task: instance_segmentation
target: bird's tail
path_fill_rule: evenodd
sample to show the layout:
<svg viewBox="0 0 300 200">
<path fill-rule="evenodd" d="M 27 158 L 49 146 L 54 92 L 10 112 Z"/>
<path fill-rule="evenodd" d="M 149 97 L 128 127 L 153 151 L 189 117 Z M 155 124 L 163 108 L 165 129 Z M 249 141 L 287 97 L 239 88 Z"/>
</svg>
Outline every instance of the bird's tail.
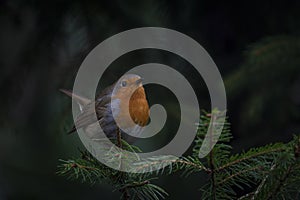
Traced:
<svg viewBox="0 0 300 200">
<path fill-rule="evenodd" d="M 91 101 L 91 100 L 86 98 L 73 93 L 74 92 L 63 89 L 59 89 L 60 91 L 70 97 L 75 99 L 78 104 L 81 111 L 82 111 L 83 107 L 90 103 Z M 70 131 L 69 130 L 67 134 L 70 134 L 77 130 L 76 129 L 75 124 Z"/>
<path fill-rule="evenodd" d="M 82 110 L 82 106 L 83 107 L 91 102 L 91 100 L 86 98 L 73 93 L 73 92 L 63 89 L 59 89 L 60 91 L 70 97 L 75 99 L 75 100 L 79 105 L 81 110 Z"/>
</svg>

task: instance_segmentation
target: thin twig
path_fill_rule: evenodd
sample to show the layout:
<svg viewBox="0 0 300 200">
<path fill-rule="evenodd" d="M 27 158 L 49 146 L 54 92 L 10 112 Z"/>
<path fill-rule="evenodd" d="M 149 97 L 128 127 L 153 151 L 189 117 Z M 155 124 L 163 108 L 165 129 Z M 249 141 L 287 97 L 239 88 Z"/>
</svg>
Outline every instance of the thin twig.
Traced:
<svg viewBox="0 0 300 200">
<path fill-rule="evenodd" d="M 275 195 L 280 191 L 281 187 L 282 187 L 289 176 L 292 170 L 292 164 L 291 164 L 286 171 L 286 172 L 282 178 L 280 180 L 279 178 L 278 184 L 273 192 L 270 193 L 267 199 L 269 200 L 274 198 Z"/>
<path fill-rule="evenodd" d="M 269 172 L 264 178 L 257 188 L 252 197 L 251 200 L 254 200 L 259 193 L 263 187 L 263 185 L 264 185 L 266 181 L 269 176 L 270 172 L 271 172 L 275 169 L 276 165 L 277 164 L 273 164 L 271 167 Z"/>
<path fill-rule="evenodd" d="M 117 146 L 120 148 L 122 148 L 122 138 L 120 129 L 118 127 L 117 132 Z"/>
<path fill-rule="evenodd" d="M 131 188 L 141 187 L 150 183 L 150 181 L 149 180 L 145 180 L 147 181 L 140 182 L 133 184 L 126 185 L 120 189 L 123 189 L 128 188 L 126 189 Z"/>
<path fill-rule="evenodd" d="M 216 189 L 215 172 L 215 167 L 213 159 L 214 153 L 213 155 L 213 150 L 211 150 L 209 154 L 209 164 L 211 172 L 212 188 L 212 199 L 215 200 L 216 198 Z M 214 115 L 212 115 L 211 118 L 212 121 L 211 122 L 212 126 L 211 125 L 209 130 L 210 140 L 210 144 L 212 147 L 213 143 L 213 129 L 212 127 L 213 125 L 216 118 L 216 116 Z"/>
<path fill-rule="evenodd" d="M 117 132 L 117 145 L 121 150 L 122 148 L 122 138 L 120 129 L 118 129 Z M 128 187 L 124 186 L 126 187 L 121 188 L 120 191 L 121 192 L 123 193 L 124 200 L 128 200 L 130 197 L 128 190 Z M 123 170 L 123 160 L 122 153 L 120 153 L 120 170 Z M 125 183 L 125 175 L 123 171 L 119 172 L 121 173 L 121 182 L 124 183 Z"/>
<path fill-rule="evenodd" d="M 143 165 L 138 166 L 140 167 L 135 168 L 137 172 L 138 171 L 141 171 L 141 169 L 147 168 L 152 165 L 163 164 L 161 163 L 166 163 L 170 165 L 170 164 L 179 163 L 191 166 L 200 170 L 203 170 L 208 173 L 211 173 L 211 171 L 210 169 L 205 167 L 206 166 L 201 165 L 191 162 L 181 159 L 170 159 L 168 160 L 164 159 L 166 160 L 152 161 L 150 164 L 150 162 Z"/>
<path fill-rule="evenodd" d="M 282 148 L 271 149 L 264 151 L 258 152 L 254 154 L 244 157 L 241 158 L 228 163 L 223 165 L 223 166 L 218 167 L 220 168 L 215 169 L 215 171 L 220 171 L 226 168 L 243 161 L 256 157 L 261 155 L 270 153 L 275 152 L 283 151 L 285 149 L 281 147 Z"/>
<path fill-rule="evenodd" d="M 69 166 L 72 168 L 77 168 L 91 170 L 98 170 L 98 169 L 93 167 L 77 164 L 79 163 L 70 163 L 62 165 L 66 167 Z"/>
<path fill-rule="evenodd" d="M 238 198 L 237 200 L 241 200 L 246 199 L 249 197 L 254 195 L 254 192 L 249 192 L 251 193 L 248 193 Z"/>
<path fill-rule="evenodd" d="M 218 185 L 222 184 L 231 179 L 242 174 L 246 172 L 251 171 L 262 169 L 262 166 L 255 166 L 257 167 L 253 167 L 245 170 L 242 170 L 229 176 L 221 181 L 216 184 Z"/>
</svg>

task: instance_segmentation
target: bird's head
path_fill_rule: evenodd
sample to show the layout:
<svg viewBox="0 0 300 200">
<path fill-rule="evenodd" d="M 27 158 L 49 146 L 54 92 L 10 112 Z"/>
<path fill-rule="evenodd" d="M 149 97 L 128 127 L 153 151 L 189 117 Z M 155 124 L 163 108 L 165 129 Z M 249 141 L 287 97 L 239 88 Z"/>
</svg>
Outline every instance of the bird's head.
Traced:
<svg viewBox="0 0 300 200">
<path fill-rule="evenodd" d="M 148 121 L 149 117 L 149 106 L 146 97 L 145 91 L 142 84 L 142 79 L 140 76 L 133 74 L 126 74 L 119 79 L 116 83 L 114 87 L 112 95 L 112 99 L 117 101 L 113 101 L 112 106 L 114 112 L 118 113 L 117 119 L 119 119 L 118 124 L 122 127 L 130 127 L 137 124 L 141 126 L 145 126 Z M 134 123 L 132 124 L 125 119 L 132 119 Z M 130 116 L 129 118 L 128 113 Z"/>
<path fill-rule="evenodd" d="M 133 74 L 128 74 L 124 75 L 119 79 L 115 85 L 114 92 L 116 96 L 121 96 L 126 97 L 124 96 L 130 97 L 133 93 L 138 92 L 144 92 L 143 86 L 142 83 L 142 79 L 140 76 Z"/>
</svg>

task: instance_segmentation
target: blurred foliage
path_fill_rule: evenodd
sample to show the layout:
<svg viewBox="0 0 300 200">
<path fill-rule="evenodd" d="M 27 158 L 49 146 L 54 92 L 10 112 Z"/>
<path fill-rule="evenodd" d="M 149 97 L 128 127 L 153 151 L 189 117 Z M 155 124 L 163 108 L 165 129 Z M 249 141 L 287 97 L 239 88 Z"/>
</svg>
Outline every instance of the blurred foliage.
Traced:
<svg viewBox="0 0 300 200">
<path fill-rule="evenodd" d="M 291 134 L 299 129 L 300 111 L 300 67 L 300 38 L 291 36 L 277 36 L 267 38 L 250 46 L 245 53 L 246 57 L 242 66 L 228 77 L 226 79 L 227 94 L 231 102 L 235 102 L 235 108 L 240 111 L 234 116 L 240 119 L 240 123 L 236 125 L 236 132 L 238 132 L 240 137 L 245 137 L 253 145 L 254 141 L 267 142 L 270 135 L 273 141 L 291 138 Z"/>
<path fill-rule="evenodd" d="M 282 90 L 281 81 L 287 81 L 281 74 L 289 77 L 296 76 L 297 71 L 292 71 L 290 67 L 277 65 L 276 73 L 279 78 L 270 80 L 268 88 L 264 85 L 265 91 L 259 93 L 271 100 L 272 108 L 268 106 L 256 108 L 263 116 L 266 123 L 257 121 L 260 117 L 247 109 L 257 105 L 256 92 L 260 87 L 251 87 L 244 79 L 253 83 L 250 78 L 260 77 L 259 84 L 273 74 L 256 72 L 260 76 L 249 76 L 245 73 L 236 80 L 241 81 L 232 84 L 233 77 L 239 70 L 244 71 L 248 61 L 241 65 L 243 58 L 241 52 L 250 44 L 275 35 L 287 35 L 282 38 L 297 37 L 300 33 L 300 2 L 296 0 L 282 1 L 240 1 L 235 3 L 192 0 L 188 2 L 180 0 L 107 1 L 57 0 L 46 1 L 28 0 L 1 0 L 0 5 L 0 85 L 1 93 L 0 104 L 1 108 L 0 119 L 0 199 L 49 199 L 118 198 L 118 195 L 106 191 L 104 185 L 96 185 L 92 188 L 77 182 L 69 182 L 55 174 L 58 158 L 66 158 L 79 155 L 77 148 L 83 146 L 76 135 L 70 136 L 64 135 L 72 122 L 70 100 L 64 97 L 58 92 L 59 88 L 71 88 L 79 66 L 90 50 L 107 38 L 122 31 L 133 28 L 147 26 L 162 26 L 180 31 L 198 41 L 210 54 L 225 77 L 229 101 L 229 114 L 233 127 L 234 141 L 234 151 L 274 140 L 290 140 L 293 133 L 299 132 L 297 108 L 292 106 L 298 105 L 297 80 L 289 85 L 284 83 L 286 90 Z M 202 177 L 196 175 L 187 179 L 181 179 L 176 174 L 160 180 L 162 187 L 172 191 L 174 199 L 182 199 L 189 195 L 191 199 L 197 199 L 197 184 Z M 158 53 L 147 54 L 143 57 L 159 56 L 155 61 L 176 66 L 185 72 L 193 84 L 198 86 L 202 108 L 208 108 L 209 102 L 204 82 L 199 83 L 187 64 L 174 58 L 166 59 Z M 116 62 L 116 70 L 107 73 L 100 87 L 113 82 L 123 71 L 125 66 L 143 63 L 140 55 Z M 278 92 L 273 92 L 279 100 L 267 96 L 269 89 L 274 90 L 278 87 Z M 295 66 L 299 59 L 290 55 L 290 64 Z M 275 104 L 285 96 L 287 97 L 283 104 Z M 261 69 L 270 65 L 266 62 L 260 64 Z M 288 41 L 294 51 L 296 45 Z M 247 90 L 249 95 L 244 96 L 243 90 Z M 240 83 L 245 82 L 237 89 L 230 89 L 237 87 Z M 291 99 L 292 105 L 286 103 Z M 277 56 L 276 61 L 282 62 Z M 251 115 L 259 118 L 250 118 Z M 274 44 L 276 38 L 272 37 Z M 249 96 L 249 100 L 244 97 Z"/>
</svg>

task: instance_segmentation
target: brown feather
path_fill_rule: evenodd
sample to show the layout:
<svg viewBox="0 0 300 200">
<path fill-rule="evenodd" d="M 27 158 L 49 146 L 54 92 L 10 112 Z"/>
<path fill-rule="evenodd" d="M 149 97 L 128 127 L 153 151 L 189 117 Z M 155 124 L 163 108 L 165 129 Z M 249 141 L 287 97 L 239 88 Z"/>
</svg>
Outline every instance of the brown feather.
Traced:
<svg viewBox="0 0 300 200">
<path fill-rule="evenodd" d="M 129 102 L 129 112 L 131 117 L 134 121 L 137 124 L 141 126 L 145 126 L 147 123 L 149 119 L 149 108 L 145 93 L 144 89 L 143 87 L 139 87 L 132 95 Z"/>
</svg>

